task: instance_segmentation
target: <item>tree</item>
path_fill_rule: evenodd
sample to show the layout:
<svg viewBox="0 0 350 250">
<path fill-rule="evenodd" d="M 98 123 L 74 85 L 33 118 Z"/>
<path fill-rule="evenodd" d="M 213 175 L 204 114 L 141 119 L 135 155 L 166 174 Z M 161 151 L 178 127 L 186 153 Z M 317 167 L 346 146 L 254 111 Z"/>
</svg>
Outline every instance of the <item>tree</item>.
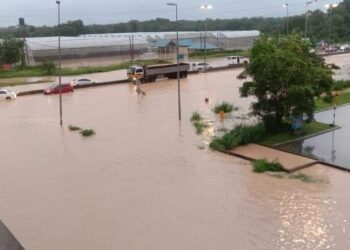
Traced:
<svg viewBox="0 0 350 250">
<path fill-rule="evenodd" d="M 240 90 L 242 97 L 254 96 L 257 100 L 252 105 L 252 113 L 261 118 L 267 129 L 275 130 L 282 128 L 286 121 L 289 121 L 293 115 L 306 115 L 310 121 L 313 117 L 315 105 L 314 99 L 324 93 L 330 96 L 333 84 L 332 75 L 332 71 L 328 68 L 323 59 L 314 53 L 310 53 L 308 45 L 303 43 L 300 35 L 295 33 L 288 38 L 281 40 L 271 40 L 264 36 L 258 39 L 253 46 L 250 64 L 247 67 L 247 72 L 254 80 L 244 83 Z"/>
<path fill-rule="evenodd" d="M 23 63 L 24 55 L 24 45 L 23 41 L 18 39 L 12 38 L 6 38 L 1 42 L 0 43 L 0 63 L 11 64 L 16 63 L 22 61 Z"/>
</svg>

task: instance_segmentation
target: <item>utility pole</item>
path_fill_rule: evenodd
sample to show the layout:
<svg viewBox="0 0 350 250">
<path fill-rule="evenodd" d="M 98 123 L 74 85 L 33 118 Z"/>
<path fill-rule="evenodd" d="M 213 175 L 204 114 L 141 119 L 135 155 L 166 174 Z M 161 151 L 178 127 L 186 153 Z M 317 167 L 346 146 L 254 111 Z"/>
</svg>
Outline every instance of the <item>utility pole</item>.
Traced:
<svg viewBox="0 0 350 250">
<path fill-rule="evenodd" d="M 58 69 L 59 87 L 59 105 L 60 123 L 61 127 L 63 125 L 63 121 L 62 100 L 62 88 L 61 69 L 61 32 L 60 27 L 61 29 L 60 18 L 60 7 L 61 1 L 59 0 L 57 0 L 56 3 L 58 7 Z"/>
</svg>

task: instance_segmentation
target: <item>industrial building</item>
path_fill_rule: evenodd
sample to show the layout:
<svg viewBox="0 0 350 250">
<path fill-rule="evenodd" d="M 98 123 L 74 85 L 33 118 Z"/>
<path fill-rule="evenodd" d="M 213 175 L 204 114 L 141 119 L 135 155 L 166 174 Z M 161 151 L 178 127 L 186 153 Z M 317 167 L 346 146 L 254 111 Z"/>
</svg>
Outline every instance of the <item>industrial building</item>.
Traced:
<svg viewBox="0 0 350 250">
<path fill-rule="evenodd" d="M 137 59 L 143 54 L 150 52 L 158 54 L 159 58 L 173 58 L 176 44 L 176 32 L 145 32 L 143 33 L 122 33 L 94 34 L 82 35 L 78 37 L 61 37 L 61 51 L 62 59 L 78 59 L 110 56 L 121 57 L 125 57 L 131 54 Z M 205 32 L 179 32 L 179 43 L 182 53 L 187 54 L 197 51 L 208 50 L 220 50 L 247 49 L 251 47 L 258 36 L 260 36 L 260 31 L 208 31 L 205 36 Z M 27 38 L 26 43 L 28 50 L 28 56 L 30 64 L 35 64 L 44 61 L 53 61 L 57 59 L 58 51 L 58 37 L 39 37 L 35 38 Z"/>
</svg>

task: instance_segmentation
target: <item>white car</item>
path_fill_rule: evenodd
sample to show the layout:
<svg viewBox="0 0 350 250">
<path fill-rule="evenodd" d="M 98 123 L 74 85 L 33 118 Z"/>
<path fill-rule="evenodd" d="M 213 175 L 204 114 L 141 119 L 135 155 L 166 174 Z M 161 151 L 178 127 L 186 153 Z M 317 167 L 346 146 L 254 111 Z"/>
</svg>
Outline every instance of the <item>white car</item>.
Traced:
<svg viewBox="0 0 350 250">
<path fill-rule="evenodd" d="M 90 85 L 95 83 L 95 82 L 89 79 L 83 78 L 78 78 L 80 79 L 75 79 L 71 81 L 71 85 L 73 86 L 77 86 Z"/>
<path fill-rule="evenodd" d="M 16 99 L 17 96 L 15 92 L 7 90 L 1 89 L 0 90 L 0 100 L 9 100 Z"/>
<path fill-rule="evenodd" d="M 191 69 L 194 70 L 202 71 L 210 69 L 212 69 L 212 67 L 207 63 L 192 63 L 191 65 Z"/>
<path fill-rule="evenodd" d="M 229 65 L 236 64 L 245 64 L 249 63 L 249 58 L 241 56 L 229 56 L 227 57 L 228 63 Z"/>
</svg>

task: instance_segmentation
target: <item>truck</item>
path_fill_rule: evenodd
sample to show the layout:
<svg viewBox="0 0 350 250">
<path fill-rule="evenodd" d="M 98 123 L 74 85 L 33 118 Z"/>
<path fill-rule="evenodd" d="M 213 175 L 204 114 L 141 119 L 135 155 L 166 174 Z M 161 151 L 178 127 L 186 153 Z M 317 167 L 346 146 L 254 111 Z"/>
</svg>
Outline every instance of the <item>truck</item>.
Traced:
<svg viewBox="0 0 350 250">
<path fill-rule="evenodd" d="M 236 64 L 248 64 L 249 62 L 249 58 L 241 56 L 229 56 L 227 57 L 228 63 L 229 65 Z"/>
<path fill-rule="evenodd" d="M 137 79 L 141 81 L 143 83 L 148 82 L 152 82 L 156 81 L 157 78 L 162 77 L 166 77 L 172 79 L 177 78 L 178 67 L 177 64 L 161 64 L 159 65 L 154 65 L 150 66 L 142 65 L 136 65 L 129 67 L 127 71 L 127 75 L 130 80 L 134 80 Z M 186 78 L 189 70 L 191 66 L 187 63 L 179 63 L 179 74 L 180 78 Z"/>
</svg>

